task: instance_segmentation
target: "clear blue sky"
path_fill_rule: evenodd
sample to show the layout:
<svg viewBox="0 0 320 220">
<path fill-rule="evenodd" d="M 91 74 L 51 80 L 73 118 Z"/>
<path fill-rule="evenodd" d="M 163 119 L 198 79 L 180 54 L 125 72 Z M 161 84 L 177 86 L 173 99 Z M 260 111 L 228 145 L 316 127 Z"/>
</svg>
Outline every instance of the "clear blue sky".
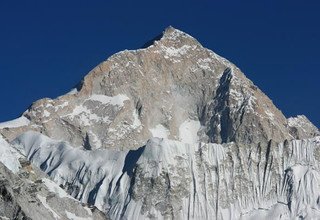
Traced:
<svg viewBox="0 0 320 220">
<path fill-rule="evenodd" d="M 114 53 L 126 49 L 136 49 L 171 25 L 188 33 L 195 37 L 205 46 L 230 60 L 242 69 L 246 75 L 268 95 L 286 116 L 304 114 L 320 128 L 320 69 L 320 5 L 319 1 L 276 1 L 270 0 L 260 4 L 255 1 L 216 1 L 212 0 L 176 1 L 150 1 L 78 0 L 39 1 L 1 1 L 0 12 L 0 90 L 1 97 L 0 121 L 12 119 L 20 115 L 32 102 L 44 97 L 53 98 L 66 92 L 77 83 L 88 71 Z"/>
</svg>

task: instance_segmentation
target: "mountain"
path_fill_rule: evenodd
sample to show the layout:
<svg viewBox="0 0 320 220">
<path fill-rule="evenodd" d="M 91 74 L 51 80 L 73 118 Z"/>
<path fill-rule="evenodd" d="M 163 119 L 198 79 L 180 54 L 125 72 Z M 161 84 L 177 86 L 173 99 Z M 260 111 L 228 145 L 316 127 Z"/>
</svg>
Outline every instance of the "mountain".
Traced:
<svg viewBox="0 0 320 220">
<path fill-rule="evenodd" d="M 119 52 L 97 66 L 70 92 L 55 99 L 44 98 L 34 103 L 18 119 L 0 124 L 0 133 L 8 143 L 5 148 L 16 152 L 9 161 L 4 159 L 4 164 L 19 172 L 21 166 L 17 156 L 24 157 L 37 167 L 69 194 L 82 203 L 92 206 L 105 213 L 105 218 L 116 219 L 254 219 L 258 218 L 269 219 L 320 218 L 320 178 L 319 174 L 320 146 L 320 132 L 304 115 L 287 119 L 265 94 L 247 78 L 234 64 L 205 48 L 196 39 L 170 26 L 161 35 L 141 49 Z M 52 214 L 51 219 L 58 218 Z"/>
</svg>

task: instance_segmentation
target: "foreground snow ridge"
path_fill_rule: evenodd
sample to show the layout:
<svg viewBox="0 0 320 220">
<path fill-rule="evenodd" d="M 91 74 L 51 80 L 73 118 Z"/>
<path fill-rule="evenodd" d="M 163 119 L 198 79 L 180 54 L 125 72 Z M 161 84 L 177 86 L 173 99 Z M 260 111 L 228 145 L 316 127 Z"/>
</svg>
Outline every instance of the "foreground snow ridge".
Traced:
<svg viewBox="0 0 320 220">
<path fill-rule="evenodd" d="M 30 122 L 26 117 L 22 116 L 18 118 L 10 121 L 0 123 L 0 129 L 5 128 L 13 128 L 17 127 L 26 126 L 30 124 Z"/>
<path fill-rule="evenodd" d="M 320 179 L 319 168 L 320 137 L 304 140 L 297 140 L 276 145 L 270 141 L 269 146 L 260 146 L 249 148 L 240 147 L 235 144 L 191 144 L 160 138 L 151 138 L 146 145 L 136 150 L 127 151 L 101 150 L 88 151 L 71 147 L 67 143 L 53 140 L 41 134 L 34 132 L 26 132 L 13 141 L 14 146 L 22 152 L 30 160 L 48 174 L 71 195 L 82 202 L 94 205 L 106 213 L 113 219 L 148 219 L 152 216 L 159 219 L 165 218 L 186 219 L 254 219 L 258 218 L 271 219 L 289 219 L 301 216 L 308 218 L 319 218 Z M 241 158 L 249 159 L 241 162 Z M 260 157 L 267 154 L 266 158 Z"/>
</svg>

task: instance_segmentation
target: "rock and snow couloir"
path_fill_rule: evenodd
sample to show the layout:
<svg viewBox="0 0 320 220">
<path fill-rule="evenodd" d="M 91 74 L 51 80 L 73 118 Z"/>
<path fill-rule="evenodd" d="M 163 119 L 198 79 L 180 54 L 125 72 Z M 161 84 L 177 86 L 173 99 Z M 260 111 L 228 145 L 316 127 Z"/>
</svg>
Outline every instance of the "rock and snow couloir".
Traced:
<svg viewBox="0 0 320 220">
<path fill-rule="evenodd" d="M 320 146 L 319 130 L 304 116 L 287 119 L 265 94 L 258 88 L 233 64 L 204 47 L 193 37 L 170 26 L 150 45 L 142 49 L 117 53 L 93 69 L 72 92 L 54 99 L 43 99 L 36 102 L 18 119 L 0 124 L 0 132 L 12 146 L 1 143 L 0 149 L 13 154 L 12 164 L 0 160 L 12 170 L 22 169 L 16 155 L 21 154 L 47 174 L 70 195 L 83 203 L 94 205 L 112 219 L 254 219 L 258 217 L 267 219 L 320 218 L 320 178 L 319 174 Z"/>
</svg>

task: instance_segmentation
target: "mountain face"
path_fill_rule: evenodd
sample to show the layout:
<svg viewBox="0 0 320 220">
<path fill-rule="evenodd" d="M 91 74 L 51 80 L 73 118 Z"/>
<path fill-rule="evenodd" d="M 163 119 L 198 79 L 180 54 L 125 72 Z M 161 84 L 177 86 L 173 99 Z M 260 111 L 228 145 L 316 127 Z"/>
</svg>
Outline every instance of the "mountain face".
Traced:
<svg viewBox="0 0 320 220">
<path fill-rule="evenodd" d="M 195 38 L 169 26 L 161 36 L 142 49 L 117 53 L 96 67 L 70 92 L 55 99 L 44 98 L 34 103 L 18 119 L 0 124 L 0 133 L 5 139 L 0 144 L 0 151 L 12 152 L 10 159 L 0 157 L 0 161 L 11 170 L 13 179 L 19 177 L 18 173 L 23 169 L 19 158 L 32 163 L 35 169 L 39 168 L 37 178 L 51 178 L 57 190 L 65 192 L 81 202 L 98 208 L 92 213 L 100 217 L 88 217 L 98 220 L 104 212 L 104 218 L 119 219 L 291 219 L 299 218 L 308 219 L 320 219 L 320 178 L 319 171 L 320 149 L 320 132 L 304 115 L 287 119 L 265 94 L 250 81 L 235 65 L 202 46 Z M 69 216 L 64 217 L 57 204 L 60 200 L 57 195 L 51 206 L 43 209 L 49 213 L 47 219 L 71 219 L 75 212 L 68 211 Z M 19 200 L 18 196 L 11 196 L 14 203 L 27 208 L 28 203 Z M 7 175 L 9 169 L 3 168 L 0 173 Z M 0 206 L 8 206 L 0 200 Z M 35 193 L 32 197 L 39 198 L 39 194 Z M 38 219 L 25 213 L 28 218 Z M 10 218 L 6 212 L 0 214 Z"/>
</svg>

